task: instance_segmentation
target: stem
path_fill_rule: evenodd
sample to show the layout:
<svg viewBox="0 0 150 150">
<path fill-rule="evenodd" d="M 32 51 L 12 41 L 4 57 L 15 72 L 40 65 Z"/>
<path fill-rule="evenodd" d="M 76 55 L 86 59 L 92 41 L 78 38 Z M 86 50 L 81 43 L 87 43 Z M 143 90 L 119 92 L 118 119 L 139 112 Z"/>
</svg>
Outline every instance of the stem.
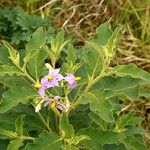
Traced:
<svg viewBox="0 0 150 150">
<path fill-rule="evenodd" d="M 58 108 L 52 107 L 54 108 L 51 108 L 58 117 L 60 118 L 61 116 L 60 112 L 56 109 Z"/>
<path fill-rule="evenodd" d="M 89 90 L 98 80 L 104 76 L 104 70 L 103 70 L 100 75 L 95 78 L 95 79 L 88 83 L 88 84 L 84 90 L 85 93 L 89 91 Z M 72 104 L 71 109 L 75 109 L 80 103 L 79 99 L 77 100 Z"/>
<path fill-rule="evenodd" d="M 35 84 L 36 84 L 36 81 L 26 72 L 24 72 L 24 76 L 25 76 Z"/>
<path fill-rule="evenodd" d="M 45 120 L 41 114 L 42 113 L 38 113 L 40 118 L 42 121 L 44 125 L 45 125 L 49 132 L 52 132 L 51 127 L 50 129 L 49 124 L 47 124 Z"/>
<path fill-rule="evenodd" d="M 36 138 L 26 136 L 22 136 L 18 138 L 20 138 L 26 140 L 35 140 Z"/>
</svg>

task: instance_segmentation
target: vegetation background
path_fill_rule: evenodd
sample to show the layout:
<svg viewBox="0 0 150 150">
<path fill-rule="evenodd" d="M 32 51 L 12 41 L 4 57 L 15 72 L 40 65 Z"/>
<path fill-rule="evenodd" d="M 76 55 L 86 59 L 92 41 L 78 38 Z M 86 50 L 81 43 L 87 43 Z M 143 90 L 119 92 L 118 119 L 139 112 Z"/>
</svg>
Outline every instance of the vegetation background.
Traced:
<svg viewBox="0 0 150 150">
<path fill-rule="evenodd" d="M 21 49 L 24 45 L 30 38 L 35 29 L 41 26 L 45 27 L 48 31 L 52 33 L 58 28 L 64 29 L 66 34 L 71 35 L 75 38 L 74 42 L 76 46 L 80 47 L 95 34 L 95 29 L 102 23 L 108 21 L 112 29 L 116 27 L 116 26 L 121 25 L 122 29 L 119 35 L 119 39 L 117 42 L 117 55 L 116 59 L 112 62 L 112 66 L 119 64 L 125 64 L 134 63 L 141 68 L 149 72 L 150 72 L 150 0 L 50 0 L 10 0 L 0 0 L 0 40 L 5 39 L 12 42 L 12 44 Z M 150 103 L 149 99 L 141 99 L 141 101 L 134 103 L 130 104 L 128 100 L 125 101 L 128 107 L 127 111 L 134 112 L 140 116 L 144 117 L 145 119 L 143 122 L 143 128 L 147 131 L 145 135 L 145 141 L 149 148 L 150 146 Z M 21 7 L 23 10 L 13 9 L 17 6 Z"/>
</svg>

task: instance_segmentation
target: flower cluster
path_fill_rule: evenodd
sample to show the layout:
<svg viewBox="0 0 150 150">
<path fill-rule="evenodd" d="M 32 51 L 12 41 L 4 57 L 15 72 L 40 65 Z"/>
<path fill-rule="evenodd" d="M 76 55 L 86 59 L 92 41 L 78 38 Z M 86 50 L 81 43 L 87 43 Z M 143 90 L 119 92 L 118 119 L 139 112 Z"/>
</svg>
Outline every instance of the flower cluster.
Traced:
<svg viewBox="0 0 150 150">
<path fill-rule="evenodd" d="M 60 71 L 60 69 L 54 69 L 48 64 L 46 64 L 47 69 L 49 69 L 48 71 L 48 75 L 44 76 L 46 77 L 41 78 L 41 79 L 40 83 L 35 84 L 35 87 L 38 88 L 38 92 L 41 98 L 42 98 L 42 102 L 41 100 L 36 107 L 36 112 L 40 112 L 39 111 L 41 108 L 42 103 L 45 102 L 44 106 L 47 106 L 48 105 L 52 107 L 55 107 L 61 110 L 66 110 L 67 112 L 68 108 L 68 104 L 62 104 L 59 99 L 59 96 L 54 96 L 53 100 L 52 98 L 47 98 L 45 97 L 45 93 L 46 89 L 47 89 L 58 86 L 59 88 L 59 81 L 65 80 L 66 81 L 70 84 L 69 85 L 68 89 L 72 89 L 76 87 L 77 85 L 77 81 L 81 79 L 81 77 L 76 77 L 72 74 L 66 73 L 66 76 L 65 77 L 59 73 Z"/>
</svg>

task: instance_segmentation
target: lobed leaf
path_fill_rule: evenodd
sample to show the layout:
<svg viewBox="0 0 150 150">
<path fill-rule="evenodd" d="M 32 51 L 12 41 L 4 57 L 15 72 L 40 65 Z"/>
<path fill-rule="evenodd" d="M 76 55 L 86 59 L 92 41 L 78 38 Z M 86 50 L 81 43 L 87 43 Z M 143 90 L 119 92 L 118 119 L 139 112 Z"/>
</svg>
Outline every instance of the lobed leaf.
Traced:
<svg viewBox="0 0 150 150">
<path fill-rule="evenodd" d="M 85 63 L 87 74 L 91 76 L 93 78 L 94 78 L 99 75 L 100 75 L 101 71 L 102 71 L 104 66 L 104 62 L 103 55 L 101 50 L 99 50 L 99 47 L 93 44 L 89 43 L 88 42 L 88 46 L 89 52 L 86 53 L 85 58 Z"/>
<path fill-rule="evenodd" d="M 15 128 L 16 126 L 15 132 L 16 130 L 17 135 L 22 136 L 23 134 L 23 123 L 24 125 L 23 120 L 24 115 L 21 115 L 16 119 L 15 124 Z"/>
<path fill-rule="evenodd" d="M 36 54 L 39 50 L 46 42 L 46 38 L 42 27 L 39 27 L 33 34 L 32 38 L 31 39 L 26 46 L 26 49 L 27 57 L 31 58 L 32 57 Z"/>
<path fill-rule="evenodd" d="M 13 87 L 9 90 L 4 93 L 3 96 L 2 102 L 0 104 L 0 113 L 3 113 L 7 111 L 12 108 L 12 107 L 17 105 L 19 102 L 24 103 L 26 103 L 29 99 L 33 99 L 39 96 L 38 95 L 38 94 L 35 89 L 34 89 L 29 86 L 24 86 L 20 87 Z"/>
<path fill-rule="evenodd" d="M 56 150 L 61 150 L 61 140 L 60 140 L 58 135 L 54 133 L 43 133 L 41 134 L 40 134 L 38 138 L 33 142 L 35 143 L 30 144 L 28 143 L 24 149 L 25 150 L 49 150 L 47 149 Z"/>
<path fill-rule="evenodd" d="M 89 148 L 94 149 L 102 149 L 102 146 L 105 144 L 112 144 L 120 142 L 125 138 L 125 135 L 122 133 L 118 133 L 111 131 L 102 131 L 99 129 L 94 129 L 91 127 L 87 128 L 84 128 L 80 130 L 79 130 L 77 134 L 80 135 L 86 135 L 90 137 L 91 138 L 87 140 L 87 139 L 83 141 L 80 142 L 80 144 L 85 146 L 85 147 L 89 149 Z"/>
<path fill-rule="evenodd" d="M 68 117 L 66 113 L 63 113 L 60 119 L 60 122 L 59 127 L 62 132 L 63 135 L 65 139 L 72 139 L 74 136 L 74 131 L 73 126 L 69 124 L 69 122 Z"/>
<path fill-rule="evenodd" d="M 11 76 L 14 74 L 19 75 L 23 74 L 22 73 L 21 71 L 14 66 L 2 65 L 0 65 L 0 76 L 5 76 L 3 75 L 7 74 Z"/>
<path fill-rule="evenodd" d="M 3 41 L 3 42 L 5 46 L 8 50 L 10 57 L 15 59 L 16 57 L 17 59 L 17 52 L 7 41 Z"/>
<path fill-rule="evenodd" d="M 23 143 L 21 139 L 17 139 L 15 140 L 11 140 L 9 146 L 8 144 L 7 150 L 19 150 L 20 147 L 23 146 Z"/>
<path fill-rule="evenodd" d="M 129 136 L 123 140 L 123 144 L 124 143 L 127 150 L 146 150 L 146 148 L 144 144 L 140 143 L 136 137 L 132 136 Z"/>
<path fill-rule="evenodd" d="M 104 90 L 93 90 L 93 91 L 86 93 L 84 93 L 80 99 L 81 104 L 85 104 L 90 103 L 90 107 L 91 111 L 97 112 L 97 113 L 101 118 L 107 122 L 111 122 L 110 123 L 114 122 L 113 112 L 111 111 L 113 111 L 113 107 L 106 97 L 105 92 Z"/>
<path fill-rule="evenodd" d="M 121 65 L 116 67 L 112 69 L 112 72 L 116 74 L 118 76 L 124 76 L 128 75 L 132 77 L 133 78 L 138 78 L 143 80 L 147 82 L 150 82 L 150 74 L 147 72 L 139 68 L 134 64 L 130 64 L 128 65 Z"/>
<path fill-rule="evenodd" d="M 41 49 L 29 60 L 28 64 L 27 62 L 27 67 L 28 71 L 32 77 L 33 76 L 35 78 L 40 78 L 42 75 L 44 68 L 45 70 L 45 65 L 44 61 L 47 57 L 47 53 Z"/>
</svg>

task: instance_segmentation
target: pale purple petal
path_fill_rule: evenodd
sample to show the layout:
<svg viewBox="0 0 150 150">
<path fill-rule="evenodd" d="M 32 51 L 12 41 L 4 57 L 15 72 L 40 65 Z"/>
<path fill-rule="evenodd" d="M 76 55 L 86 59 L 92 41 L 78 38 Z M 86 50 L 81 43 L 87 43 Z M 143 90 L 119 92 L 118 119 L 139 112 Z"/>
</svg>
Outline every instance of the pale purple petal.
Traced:
<svg viewBox="0 0 150 150">
<path fill-rule="evenodd" d="M 55 69 L 50 68 L 49 71 L 48 75 L 52 75 L 52 74 L 54 70 Z"/>
<path fill-rule="evenodd" d="M 39 95 L 43 98 L 44 98 L 45 90 L 44 88 L 40 88 L 38 91 Z"/>
<path fill-rule="evenodd" d="M 71 74 L 67 74 L 67 77 L 66 75 L 65 79 L 69 84 L 73 84 L 75 80 L 74 81 L 75 76 Z"/>
<path fill-rule="evenodd" d="M 56 107 L 60 110 L 62 110 L 63 109 L 61 105 L 57 105 Z"/>
<path fill-rule="evenodd" d="M 53 79 L 54 80 L 49 81 L 47 85 L 50 87 L 52 87 L 59 86 L 59 85 L 57 80 Z"/>
<path fill-rule="evenodd" d="M 54 69 L 51 75 L 54 76 L 58 75 L 58 74 L 60 70 L 60 68 L 56 69 Z"/>
<path fill-rule="evenodd" d="M 46 106 L 51 104 L 52 103 L 52 99 L 50 97 L 49 99 L 47 99 L 45 104 L 44 105 L 45 108 Z"/>
<path fill-rule="evenodd" d="M 45 77 L 41 79 L 41 83 L 42 85 L 46 85 L 46 84 L 48 81 L 49 80 Z"/>
<path fill-rule="evenodd" d="M 55 96 L 54 99 L 58 101 L 59 100 L 59 96 Z"/>
<path fill-rule="evenodd" d="M 74 81 L 73 83 L 69 85 L 69 89 L 72 89 L 76 87 L 77 85 L 77 81 Z"/>
<path fill-rule="evenodd" d="M 65 104 L 61 104 L 61 105 L 64 110 L 68 110 L 68 108 Z"/>
<path fill-rule="evenodd" d="M 60 81 L 64 79 L 64 77 L 60 74 L 58 74 L 53 77 L 58 81 Z"/>
</svg>

